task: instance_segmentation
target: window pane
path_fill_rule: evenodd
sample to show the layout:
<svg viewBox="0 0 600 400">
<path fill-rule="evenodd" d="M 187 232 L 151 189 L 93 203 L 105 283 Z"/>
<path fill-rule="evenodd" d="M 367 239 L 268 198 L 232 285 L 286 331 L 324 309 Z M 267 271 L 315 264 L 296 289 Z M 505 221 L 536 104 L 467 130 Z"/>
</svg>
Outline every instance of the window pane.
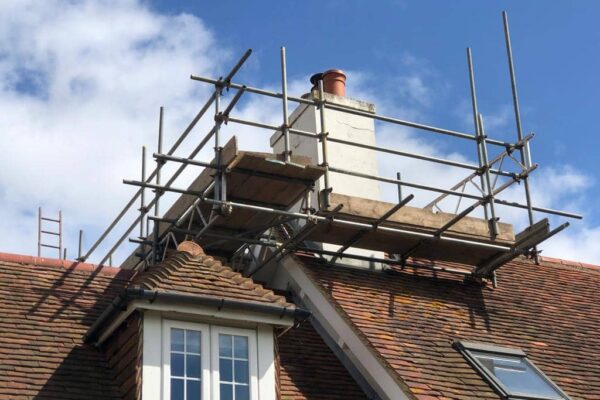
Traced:
<svg viewBox="0 0 600 400">
<path fill-rule="evenodd" d="M 225 384 L 221 383 L 220 386 L 220 400 L 233 400 L 233 396 L 232 385 L 230 384 Z"/>
<path fill-rule="evenodd" d="M 249 386 L 243 385 L 236 385 L 235 388 L 235 400 L 249 400 Z"/>
<path fill-rule="evenodd" d="M 219 356 L 222 357 L 232 357 L 232 337 L 233 336 L 229 335 L 220 334 L 219 337 Z"/>
<path fill-rule="evenodd" d="M 538 372 L 525 358 L 516 356 L 499 356 L 476 352 L 472 352 L 476 359 L 510 391 L 510 394 L 520 394 L 532 396 L 543 396 L 561 399 L 563 398 Z"/>
<path fill-rule="evenodd" d="M 234 356 L 235 358 L 248 359 L 248 337 L 242 336 L 234 336 Z"/>
<path fill-rule="evenodd" d="M 228 359 L 220 359 L 219 362 L 219 367 L 220 381 L 231 382 L 233 381 L 233 377 L 232 366 L 233 361 Z"/>
<path fill-rule="evenodd" d="M 171 353 L 171 376 L 178 376 L 183 377 L 184 375 L 184 356 L 183 354 Z"/>
<path fill-rule="evenodd" d="M 193 330 L 186 330 L 186 352 L 200 354 L 201 352 L 201 332 Z"/>
<path fill-rule="evenodd" d="M 235 362 L 235 382 L 238 383 L 243 383 L 248 384 L 249 380 L 248 361 L 242 360 L 243 361 L 237 360 Z"/>
<path fill-rule="evenodd" d="M 189 380 L 188 379 L 186 383 L 187 387 L 186 400 L 199 400 L 201 399 L 201 395 L 200 391 L 201 389 L 201 385 L 199 381 Z"/>
<path fill-rule="evenodd" d="M 178 379 L 172 378 L 171 381 L 171 400 L 184 400 L 184 380 L 182 379 Z"/>
<path fill-rule="evenodd" d="M 201 366 L 200 368 L 201 361 L 201 357 L 197 355 L 186 355 L 186 376 L 194 378 L 201 378 Z"/>
<path fill-rule="evenodd" d="M 171 328 L 171 351 L 184 351 L 184 330 L 182 329 Z"/>
</svg>

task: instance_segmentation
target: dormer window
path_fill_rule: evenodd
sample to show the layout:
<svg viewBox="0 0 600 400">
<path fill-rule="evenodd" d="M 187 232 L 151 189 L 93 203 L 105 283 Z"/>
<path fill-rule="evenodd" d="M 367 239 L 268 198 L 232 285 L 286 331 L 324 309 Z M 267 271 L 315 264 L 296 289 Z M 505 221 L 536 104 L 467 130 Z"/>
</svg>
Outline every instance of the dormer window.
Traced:
<svg viewBox="0 0 600 400">
<path fill-rule="evenodd" d="M 259 385 L 258 379 L 257 334 L 255 330 L 224 327 L 214 325 L 177 321 L 163 320 L 163 398 L 171 400 L 199 400 L 203 399 L 222 400 L 247 400 L 258 399 Z"/>
<path fill-rule="evenodd" d="M 568 396 L 530 361 L 522 350 L 484 344 L 460 341 L 455 343 L 455 347 L 460 351 L 467 360 L 488 382 L 491 386 L 505 398 L 509 399 L 554 400 L 569 400 Z"/>
</svg>

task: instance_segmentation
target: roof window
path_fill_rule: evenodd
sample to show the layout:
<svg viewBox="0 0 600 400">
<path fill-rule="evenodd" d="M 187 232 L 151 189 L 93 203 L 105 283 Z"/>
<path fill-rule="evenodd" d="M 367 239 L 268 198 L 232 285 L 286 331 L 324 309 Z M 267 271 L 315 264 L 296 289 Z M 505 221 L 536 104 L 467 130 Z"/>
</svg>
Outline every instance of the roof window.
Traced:
<svg viewBox="0 0 600 400">
<path fill-rule="evenodd" d="M 510 399 L 561 400 L 569 400 L 568 396 L 530 361 L 522 350 L 477 343 L 460 341 L 455 342 L 455 346 L 469 362 L 503 398 Z"/>
</svg>

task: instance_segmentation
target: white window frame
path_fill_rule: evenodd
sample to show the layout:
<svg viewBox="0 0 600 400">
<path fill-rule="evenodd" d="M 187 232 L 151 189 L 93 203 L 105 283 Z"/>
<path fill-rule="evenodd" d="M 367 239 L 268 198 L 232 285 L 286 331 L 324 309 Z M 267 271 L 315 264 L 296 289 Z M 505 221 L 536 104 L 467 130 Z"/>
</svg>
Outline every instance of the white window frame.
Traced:
<svg viewBox="0 0 600 400">
<path fill-rule="evenodd" d="M 240 328 L 223 326 L 227 321 L 212 323 L 211 324 L 164 318 L 161 312 L 147 311 L 144 315 L 142 371 L 142 397 L 146 400 L 170 400 L 170 328 L 177 328 L 198 330 L 202 332 L 202 395 L 204 400 L 218 399 L 220 388 L 218 378 L 218 333 L 248 336 L 249 367 L 250 377 L 250 400 L 276 400 L 275 366 L 273 326 L 268 324 L 257 324 L 256 328 Z M 216 353 L 217 361 L 213 361 Z"/>
<path fill-rule="evenodd" d="M 259 400 L 258 389 L 258 373 L 257 338 L 256 331 L 247 329 L 234 328 L 217 326 L 211 327 L 211 345 L 212 355 L 211 359 L 212 369 L 212 384 L 214 399 L 220 399 L 219 346 L 219 335 L 223 334 L 248 337 L 248 352 L 249 374 L 249 392 L 251 400 Z"/>
<path fill-rule="evenodd" d="M 168 320 L 163 320 L 163 340 L 162 347 L 163 395 L 162 399 L 170 399 L 171 379 L 170 367 L 171 339 L 171 328 L 180 329 L 193 330 L 201 332 L 201 357 L 202 379 L 201 383 L 202 399 L 210 399 L 211 377 L 210 363 L 211 363 L 210 329 L 209 325 L 197 323 Z"/>
</svg>

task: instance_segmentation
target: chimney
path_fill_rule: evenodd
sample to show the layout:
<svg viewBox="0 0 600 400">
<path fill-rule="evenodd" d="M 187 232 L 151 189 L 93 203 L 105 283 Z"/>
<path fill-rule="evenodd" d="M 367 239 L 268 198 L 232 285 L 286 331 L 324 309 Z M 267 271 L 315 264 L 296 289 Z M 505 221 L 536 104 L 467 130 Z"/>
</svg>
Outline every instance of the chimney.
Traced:
<svg viewBox="0 0 600 400">
<path fill-rule="evenodd" d="M 373 119 L 368 117 L 330 109 L 325 109 L 325 124 L 329 137 L 372 146 L 376 145 Z M 330 69 L 324 72 L 312 75 L 310 79 L 312 86 L 311 91 L 302 97 L 317 100 L 319 96 L 318 87 L 319 80 L 323 80 L 324 97 L 327 102 L 366 113 L 375 113 L 375 106 L 370 103 L 346 97 L 346 76 L 341 69 Z M 328 142 L 328 161 L 330 165 L 347 170 L 352 170 L 373 175 L 378 175 L 376 152 L 362 148 L 349 146 L 333 142 Z M 330 185 L 335 193 L 375 200 L 380 200 L 379 182 L 372 180 L 368 180 L 338 173 L 330 173 Z M 289 120 L 293 123 L 291 127 L 319 134 L 321 129 L 320 118 L 320 112 L 313 106 L 301 104 L 291 113 Z M 314 164 L 318 165 L 322 163 L 321 144 L 315 139 L 290 133 L 290 149 L 293 155 L 307 156 L 311 158 Z M 281 153 L 283 149 L 283 140 L 279 131 L 271 137 L 271 146 L 275 153 Z M 323 189 L 321 180 L 318 185 L 317 190 Z M 313 196 L 313 201 L 317 201 L 318 196 Z"/>
<path fill-rule="evenodd" d="M 374 118 L 325 108 L 325 122 L 328 137 L 369 146 L 376 146 Z M 310 80 L 312 86 L 311 91 L 302 97 L 314 100 L 319 100 L 318 82 L 322 79 L 325 99 L 328 103 L 367 113 L 375 113 L 375 106 L 367 102 L 346 97 L 346 76 L 340 69 L 332 69 L 313 75 Z M 378 175 L 377 157 L 375 152 L 364 148 L 344 145 L 333 141 L 328 141 L 328 162 L 331 166 L 372 175 Z M 378 181 L 364 179 L 348 175 L 330 172 L 329 183 L 333 193 L 372 200 L 380 200 L 380 190 Z M 320 112 L 313 105 L 299 104 L 289 117 L 293 128 L 319 134 L 321 129 Z M 314 165 L 319 165 L 323 162 L 321 143 L 316 139 L 290 133 L 290 148 L 292 155 L 310 157 Z M 281 132 L 277 132 L 271 136 L 271 145 L 274 153 L 282 154 L 284 145 Z M 383 253 L 353 248 L 348 250 L 356 254 L 383 258 Z M 323 188 L 324 182 L 322 178 L 315 187 L 315 194 L 319 193 Z M 311 197 L 311 206 L 318 209 L 318 195 Z M 323 249 L 335 251 L 340 247 L 323 243 Z M 363 261 L 354 263 L 347 258 L 344 262 L 363 266 Z"/>
</svg>

